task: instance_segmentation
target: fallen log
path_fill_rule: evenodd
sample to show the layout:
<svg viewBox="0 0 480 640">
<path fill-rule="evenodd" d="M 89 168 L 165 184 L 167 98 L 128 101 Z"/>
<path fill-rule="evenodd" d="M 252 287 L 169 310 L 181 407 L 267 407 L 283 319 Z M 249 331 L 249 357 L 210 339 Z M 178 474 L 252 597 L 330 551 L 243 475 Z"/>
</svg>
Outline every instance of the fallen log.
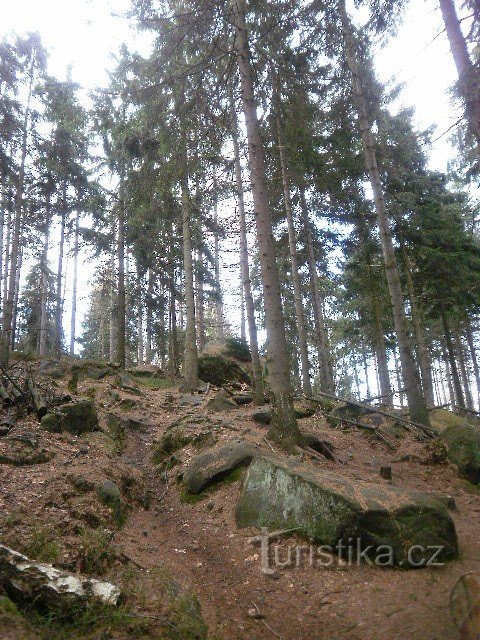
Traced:
<svg viewBox="0 0 480 640">
<path fill-rule="evenodd" d="M 39 421 L 43 417 L 48 413 L 48 407 L 46 402 L 37 386 L 35 384 L 32 377 L 27 377 L 27 387 L 32 398 Z"/>
<path fill-rule="evenodd" d="M 13 400 L 11 396 L 2 383 L 0 383 L 0 398 L 5 405 L 9 405 L 13 404 Z"/>
<path fill-rule="evenodd" d="M 340 421 L 345 422 L 352 425 L 362 429 L 367 430 L 376 436 L 380 440 L 385 444 L 392 450 L 394 450 L 397 448 L 395 444 L 388 439 L 377 427 L 363 423 L 358 422 L 348 418 L 342 417 L 340 418 L 335 418 Z"/>
<path fill-rule="evenodd" d="M 437 430 L 432 427 L 420 424 L 394 414 L 389 413 L 385 411 L 351 400 L 344 399 L 334 395 L 319 391 L 317 391 L 318 394 L 324 397 L 351 405 L 357 408 L 360 408 L 368 412 L 380 414 L 404 424 L 408 427 L 413 427 L 425 433 L 430 438 L 434 437 L 438 434 Z M 307 399 L 319 403 L 318 399 L 307 397 Z"/>
<path fill-rule="evenodd" d="M 68 572 L 54 567 L 50 564 L 39 563 L 5 546 L 0 544 L 0 583 L 14 601 L 34 602 L 55 612 L 67 612 L 95 601 L 107 605 L 117 605 L 120 597 L 120 592 L 119 588 L 110 583 Z"/>
<path fill-rule="evenodd" d="M 458 410 L 477 416 L 477 417 L 480 416 L 480 412 L 475 410 L 470 409 L 454 404 L 453 407 Z"/>
</svg>

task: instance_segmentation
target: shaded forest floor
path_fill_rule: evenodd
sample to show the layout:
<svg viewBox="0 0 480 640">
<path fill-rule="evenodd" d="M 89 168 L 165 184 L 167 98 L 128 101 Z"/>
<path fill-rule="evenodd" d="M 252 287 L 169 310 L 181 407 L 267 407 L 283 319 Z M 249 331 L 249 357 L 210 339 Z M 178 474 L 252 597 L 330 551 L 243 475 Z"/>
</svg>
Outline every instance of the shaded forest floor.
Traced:
<svg viewBox="0 0 480 640">
<path fill-rule="evenodd" d="M 458 578 L 467 571 L 480 571 L 480 490 L 461 479 L 453 465 L 437 460 L 428 443 L 415 441 L 410 433 L 402 432 L 394 452 L 363 430 L 330 426 L 321 414 L 302 420 L 301 427 L 332 443 L 347 461 L 346 465 L 314 458 L 310 463 L 354 479 L 388 483 L 379 476 L 380 465 L 391 465 L 394 484 L 455 498 L 456 508 L 452 513 L 459 539 L 460 559 L 443 566 L 410 571 L 343 564 L 336 561 L 329 567 L 310 566 L 305 556 L 298 567 L 279 568 L 274 577 L 262 574 L 259 549 L 248 540 L 259 531 L 235 527 L 235 507 L 242 479 L 238 474 L 204 492 L 198 499 L 186 496 L 181 485 L 182 472 L 192 457 L 206 448 L 240 438 L 254 442 L 269 456 L 273 446 L 265 440 L 266 428 L 251 419 L 256 408 L 248 406 L 225 412 L 207 413 L 205 405 L 213 390 L 197 406 L 188 403 L 177 388 L 135 379 L 136 392 L 120 389 L 112 375 L 101 380 L 81 379 L 75 395 L 94 398 L 102 430 L 80 436 L 43 432 L 34 414 L 19 419 L 6 438 L 0 438 L 0 456 L 9 454 L 8 448 L 23 447 L 46 453 L 44 462 L 24 465 L 0 464 L 0 542 L 37 559 L 114 582 L 121 587 L 126 599 L 120 613 L 94 625 L 90 621 L 78 620 L 68 628 L 30 612 L 25 617 L 0 606 L 0 638 L 11 640 L 46 638 L 203 638 L 206 633 L 197 609 L 197 598 L 210 639 L 358 640 L 393 639 L 450 640 L 458 636 L 449 611 L 449 595 Z M 191 441 L 158 465 L 151 459 L 164 432 L 180 417 Z M 93 487 L 108 478 L 121 488 L 121 513 L 100 503 Z M 40 385 L 51 385 L 56 394 L 68 393 L 69 372 L 63 377 L 50 381 L 37 374 Z M 306 544 L 292 537 L 280 540 L 285 558 L 288 544 Z M 116 420 L 124 420 L 121 430 Z"/>
</svg>

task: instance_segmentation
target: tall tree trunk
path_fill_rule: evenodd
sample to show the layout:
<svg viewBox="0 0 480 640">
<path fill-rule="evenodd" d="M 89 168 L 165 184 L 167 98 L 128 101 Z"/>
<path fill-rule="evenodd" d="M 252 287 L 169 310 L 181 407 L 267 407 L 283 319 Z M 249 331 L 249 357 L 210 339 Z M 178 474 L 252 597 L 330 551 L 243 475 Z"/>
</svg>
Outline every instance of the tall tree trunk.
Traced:
<svg viewBox="0 0 480 640">
<path fill-rule="evenodd" d="M 0 300 L 3 307 L 2 287 L 4 268 L 3 253 L 4 255 L 4 232 L 5 226 L 6 216 L 8 209 L 8 183 L 6 178 L 5 183 L 2 190 L 2 197 L 0 215 Z"/>
<path fill-rule="evenodd" d="M 465 356 L 464 346 L 462 340 L 461 333 L 458 329 L 455 333 L 455 339 L 457 356 L 457 360 L 460 366 L 460 372 L 466 403 L 466 408 L 473 410 L 473 400 L 470 387 L 470 383 Z"/>
<path fill-rule="evenodd" d="M 8 294 L 9 271 L 10 263 L 11 232 L 12 230 L 12 213 L 11 209 L 8 209 L 7 214 L 7 224 L 5 246 L 5 259 L 4 264 L 3 287 L 3 294 L 2 298 L 3 302 L 2 309 L 2 324 L 5 312 L 5 306 Z"/>
<path fill-rule="evenodd" d="M 51 215 L 50 211 L 51 209 L 50 196 L 47 194 L 46 203 L 46 213 L 44 237 L 44 244 L 41 267 L 42 274 L 41 283 L 42 290 L 41 299 L 40 324 L 39 351 L 39 357 L 45 357 L 47 353 L 48 310 L 48 275 L 49 271 L 48 262 L 49 238 Z"/>
<path fill-rule="evenodd" d="M 402 381 L 400 373 L 400 364 L 396 348 L 394 348 L 394 359 L 396 379 L 399 397 L 400 405 L 403 409 L 404 405 L 404 394 L 402 385 Z"/>
<path fill-rule="evenodd" d="M 21 271 L 23 262 L 23 258 L 24 248 L 21 235 L 20 249 L 18 257 L 18 261 L 16 270 L 15 289 L 14 305 L 13 309 L 14 311 L 12 321 L 12 337 L 11 348 L 13 352 L 15 350 L 16 342 L 17 325 L 18 317 L 18 303 L 20 292 L 20 285 Z"/>
<path fill-rule="evenodd" d="M 268 347 L 268 363 L 273 401 L 273 413 L 271 425 L 268 433 L 270 438 L 285 447 L 290 448 L 301 441 L 301 435 L 297 423 L 293 407 L 287 347 L 280 284 L 266 180 L 264 150 L 257 113 L 253 83 L 253 75 L 245 16 L 245 0 L 232 0 L 233 20 L 236 33 L 235 42 L 238 66 L 240 71 L 242 99 L 247 133 L 251 184 L 254 204 L 257 238 L 264 296 L 265 318 Z"/>
<path fill-rule="evenodd" d="M 449 354 L 445 345 L 442 353 L 445 366 L 446 377 L 449 395 L 449 403 L 453 405 L 456 401 L 455 397 L 455 393 L 452 382 L 452 373 L 450 367 Z"/>
<path fill-rule="evenodd" d="M 361 352 L 365 379 L 367 398 L 371 397 L 371 391 L 369 379 L 369 371 L 367 355 L 367 351 L 365 346 L 363 343 Z"/>
<path fill-rule="evenodd" d="M 467 315 L 466 321 L 465 330 L 467 342 L 469 348 L 475 379 L 477 391 L 478 408 L 480 409 L 480 371 L 479 366 L 474 340 L 472 328 L 470 320 Z"/>
<path fill-rule="evenodd" d="M 388 368 L 388 359 L 385 338 L 382 323 L 381 311 L 377 296 L 373 295 L 373 300 L 374 322 L 375 326 L 376 348 L 380 388 L 380 394 L 382 397 L 381 403 L 389 406 L 393 406 L 393 397 Z"/>
<path fill-rule="evenodd" d="M 415 288 L 413 280 L 411 263 L 404 243 L 402 238 L 401 244 L 407 287 L 411 308 L 412 323 L 414 328 L 417 350 L 418 361 L 420 366 L 423 389 L 426 401 L 429 406 L 434 406 L 433 387 L 430 356 L 426 344 L 424 333 L 424 324 L 422 315 L 415 291 Z"/>
<path fill-rule="evenodd" d="M 224 337 L 224 318 L 223 299 L 220 275 L 220 251 L 219 238 L 218 215 L 218 208 L 216 179 L 215 178 L 213 187 L 214 191 L 214 261 L 215 283 L 216 294 L 215 305 L 215 334 L 217 339 L 222 341 Z"/>
<path fill-rule="evenodd" d="M 334 393 L 335 390 L 334 385 L 333 372 L 330 354 L 328 335 L 323 309 L 323 300 L 321 294 L 316 262 L 313 239 L 310 223 L 308 207 L 305 195 L 305 188 L 302 184 L 300 191 L 300 198 L 301 210 L 310 282 L 310 287 L 312 298 L 315 323 L 315 333 L 320 372 L 320 386 L 322 390 L 328 393 Z"/>
<path fill-rule="evenodd" d="M 34 78 L 35 55 L 33 53 L 31 58 L 27 99 L 22 128 L 22 137 L 20 161 L 16 188 L 13 223 L 13 229 L 10 259 L 10 270 L 8 278 L 8 289 L 4 297 L 3 316 L 2 337 L 0 353 L 0 364 L 5 367 L 8 365 L 11 340 L 12 336 L 12 324 L 15 300 L 16 278 L 16 270 L 18 262 L 20 246 L 20 237 L 23 213 L 23 202 L 28 135 L 31 101 Z"/>
<path fill-rule="evenodd" d="M 448 39 L 456 67 L 459 80 L 459 86 L 461 94 L 465 102 L 466 113 L 469 125 L 472 131 L 475 136 L 480 150 L 480 73 L 478 69 L 471 60 L 465 39 L 463 35 L 453 0 L 440 0 L 440 6 Z"/>
<path fill-rule="evenodd" d="M 169 281 L 169 372 L 171 381 L 175 381 L 178 371 L 178 351 L 177 328 L 176 303 L 175 272 L 173 260 L 172 259 L 170 270 Z"/>
<path fill-rule="evenodd" d="M 63 331 L 62 324 L 63 298 L 63 288 L 62 284 L 63 278 L 63 265 L 65 238 L 65 231 L 67 211 L 67 189 L 65 181 L 62 188 L 62 208 L 60 226 L 60 236 L 56 283 L 56 295 L 55 318 L 55 344 L 54 349 L 56 358 L 60 359 L 62 352 L 62 335 Z"/>
<path fill-rule="evenodd" d="M 240 285 L 240 290 L 239 294 L 240 298 L 240 310 L 241 314 L 240 325 L 240 337 L 243 342 L 246 342 L 246 324 L 245 305 L 243 288 L 243 284 Z M 240 280 L 242 280 L 241 273 L 240 275 Z"/>
<path fill-rule="evenodd" d="M 280 107 L 277 100 L 276 108 L 277 112 L 276 116 L 277 136 L 279 149 L 284 199 L 284 205 L 287 223 L 294 301 L 295 314 L 298 336 L 301 368 L 302 388 L 304 394 L 308 397 L 312 397 L 312 390 L 310 376 L 310 367 L 308 351 L 307 333 L 303 308 L 303 300 L 298 261 L 296 234 L 292 210 L 289 180 L 281 119 L 279 111 Z"/>
<path fill-rule="evenodd" d="M 356 57 L 355 45 L 351 23 L 346 11 L 345 0 L 341 0 L 339 5 L 342 22 L 346 57 L 352 80 L 353 96 L 358 113 L 358 124 L 364 150 L 365 162 L 373 193 L 380 234 L 381 244 L 392 307 L 395 330 L 398 342 L 403 381 L 405 386 L 410 416 L 413 420 L 422 424 L 429 424 L 429 418 L 425 399 L 422 394 L 418 372 L 416 368 L 408 335 L 404 300 L 398 268 L 380 175 L 377 163 L 374 139 L 368 119 L 368 110 Z"/>
<path fill-rule="evenodd" d="M 197 252 L 196 286 L 197 295 L 196 296 L 196 311 L 197 325 L 198 347 L 201 352 L 204 348 L 206 343 L 205 320 L 205 311 L 204 304 L 205 306 L 204 283 L 204 269 L 203 252 L 200 247 Z"/>
<path fill-rule="evenodd" d="M 232 129 L 232 139 L 234 151 L 236 187 L 236 193 L 238 205 L 240 240 L 240 259 L 241 275 L 247 320 L 252 364 L 253 393 L 255 405 L 262 406 L 265 402 L 265 391 L 258 346 L 258 339 L 252 290 L 248 254 L 248 245 L 244 195 L 244 189 L 240 153 L 238 119 L 232 94 L 231 99 Z"/>
<path fill-rule="evenodd" d="M 146 310 L 146 343 L 145 358 L 146 364 L 151 364 L 152 360 L 152 345 L 153 323 L 152 311 L 153 303 L 154 281 L 153 270 L 149 268 L 147 278 L 147 287 Z"/>
<path fill-rule="evenodd" d="M 110 280 L 110 304 L 109 339 L 109 359 L 111 363 L 115 362 L 115 346 L 116 342 L 115 337 L 115 332 L 117 308 L 117 300 L 115 283 L 116 281 L 116 252 L 112 245 L 111 253 Z M 112 225 L 113 242 L 115 242 L 115 226 Z"/>
<path fill-rule="evenodd" d="M 120 173 L 118 212 L 117 249 L 117 294 L 116 317 L 117 321 L 116 332 L 116 357 L 122 371 L 126 366 L 126 300 L 125 277 L 125 194 L 125 162 L 123 158 L 121 162 Z"/>
<path fill-rule="evenodd" d="M 143 277 L 137 264 L 137 365 L 140 366 L 144 364 L 144 347 L 143 324 L 143 315 L 144 311 L 143 298 Z"/>
<path fill-rule="evenodd" d="M 78 265 L 79 243 L 79 230 L 80 214 L 78 211 L 75 222 L 74 240 L 73 265 L 72 303 L 71 314 L 70 339 L 70 356 L 74 356 L 75 351 L 76 329 L 77 298 L 78 280 Z"/>
<path fill-rule="evenodd" d="M 446 312 L 442 304 L 440 310 L 441 318 L 443 326 L 446 346 L 447 347 L 448 361 L 450 366 L 455 396 L 452 395 L 452 401 L 453 403 L 456 396 L 456 404 L 465 409 L 465 402 L 462 389 L 458 370 L 455 355 L 454 347 Z"/>
<path fill-rule="evenodd" d="M 186 318 L 184 364 L 184 382 L 182 386 L 185 391 L 192 392 L 197 389 L 199 384 L 198 371 L 198 359 L 196 325 L 192 249 L 191 224 L 192 209 L 188 181 L 188 174 L 184 170 L 181 180 L 182 214 L 183 248 L 184 278 L 185 312 Z"/>
</svg>

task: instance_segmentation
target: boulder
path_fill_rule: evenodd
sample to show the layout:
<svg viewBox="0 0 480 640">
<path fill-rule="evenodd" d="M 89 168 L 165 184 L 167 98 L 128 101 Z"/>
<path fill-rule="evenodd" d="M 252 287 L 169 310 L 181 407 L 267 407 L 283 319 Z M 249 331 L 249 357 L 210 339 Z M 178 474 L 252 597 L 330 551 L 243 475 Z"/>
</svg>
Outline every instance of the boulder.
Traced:
<svg viewBox="0 0 480 640">
<path fill-rule="evenodd" d="M 248 470 L 236 511 L 237 526 L 267 527 L 271 529 L 297 529 L 299 533 L 322 545 L 327 545 L 335 549 L 340 541 L 346 545 L 349 540 L 353 541 L 354 548 L 363 550 L 371 545 L 374 550 L 386 544 L 391 554 L 391 563 L 408 568 L 413 566 L 408 550 L 419 544 L 424 549 L 435 546 L 442 547 L 436 561 L 445 561 L 458 556 L 457 538 L 453 521 L 442 503 L 425 494 L 413 490 L 401 489 L 391 485 L 353 481 L 343 476 L 295 462 L 289 463 L 274 459 L 261 457 L 254 460 Z M 418 548 L 413 559 L 418 563 Z"/>
<path fill-rule="evenodd" d="M 212 396 L 208 401 L 206 407 L 209 412 L 228 411 L 238 408 L 238 404 L 232 398 L 225 389 L 221 389 Z"/>
<path fill-rule="evenodd" d="M 60 406 L 55 413 L 51 412 L 45 415 L 41 421 L 41 427 L 46 431 L 58 433 L 62 431 L 66 431 L 74 435 L 78 435 L 97 430 L 98 424 L 98 420 L 94 402 L 85 398 L 78 401 L 65 404 Z"/>
<path fill-rule="evenodd" d="M 135 368 L 128 370 L 128 373 L 138 378 L 153 379 L 158 380 L 165 379 L 166 376 L 164 371 L 156 365 L 142 365 Z"/>
<path fill-rule="evenodd" d="M 204 354 L 199 357 L 199 376 L 201 380 L 219 387 L 221 387 L 229 383 L 236 382 L 250 384 L 250 377 L 246 371 L 235 361 L 220 355 L 212 355 Z"/>
<path fill-rule="evenodd" d="M 233 395 L 233 400 L 239 405 L 247 405 L 252 403 L 254 399 L 252 395 L 250 394 L 239 394 L 237 395 Z"/>
<path fill-rule="evenodd" d="M 475 484 L 480 483 L 480 430 L 467 424 L 453 424 L 447 428 L 440 434 L 439 439 L 446 444 L 448 457 L 449 461 L 456 465 L 461 476 L 470 482 Z"/>
<path fill-rule="evenodd" d="M 31 604 L 40 605 L 50 611 L 67 613 L 73 609 L 87 606 L 93 602 L 99 602 L 105 605 L 117 605 L 121 594 L 119 589 L 113 584 L 86 577 L 55 568 L 51 565 L 32 561 L 27 557 L 5 546 L 0 544 L 0 583 L 13 601 Z"/>
<path fill-rule="evenodd" d="M 257 454 L 259 456 L 259 448 L 254 445 L 241 440 L 236 440 L 215 449 L 212 449 L 196 457 L 192 460 L 184 475 L 184 479 L 187 492 L 191 494 L 198 494 L 203 490 L 212 484 L 220 481 L 229 475 L 237 468 L 247 466 Z"/>
</svg>

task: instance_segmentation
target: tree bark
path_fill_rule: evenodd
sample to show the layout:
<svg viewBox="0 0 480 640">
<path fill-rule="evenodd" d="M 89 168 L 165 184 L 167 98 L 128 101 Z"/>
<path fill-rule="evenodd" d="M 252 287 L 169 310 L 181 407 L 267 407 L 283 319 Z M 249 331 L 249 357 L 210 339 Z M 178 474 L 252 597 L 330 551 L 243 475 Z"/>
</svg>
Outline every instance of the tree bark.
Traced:
<svg viewBox="0 0 480 640">
<path fill-rule="evenodd" d="M 252 366 L 253 390 L 254 403 L 259 406 L 265 405 L 265 391 L 261 365 L 260 361 L 254 303 L 251 284 L 248 251 L 247 229 L 244 196 L 244 189 L 240 153 L 238 119 L 232 93 L 231 100 L 232 128 L 232 139 L 234 151 L 236 191 L 238 206 L 240 241 L 240 261 L 241 275 L 247 320 Z"/>
<path fill-rule="evenodd" d="M 143 304 L 143 288 L 142 290 L 143 281 L 142 274 L 138 268 L 137 279 L 137 285 L 138 289 L 137 298 L 137 365 L 139 366 L 144 364 L 144 347 L 143 324 L 143 315 L 144 311 Z"/>
<path fill-rule="evenodd" d="M 458 370 L 455 355 L 454 347 L 450 329 L 445 309 L 444 309 L 443 304 L 440 309 L 441 318 L 444 330 L 445 343 L 446 343 L 448 358 L 447 362 L 449 362 L 455 394 L 456 400 L 456 404 L 462 408 L 466 408 Z M 454 398 L 452 397 L 452 403 Z"/>
<path fill-rule="evenodd" d="M 47 341 L 48 319 L 48 270 L 49 272 L 48 263 L 49 237 L 51 217 L 50 207 L 51 209 L 50 195 L 47 195 L 46 202 L 46 213 L 44 239 L 44 246 L 41 266 L 42 276 L 41 287 L 42 285 L 40 326 L 39 351 L 39 357 L 45 357 L 47 353 Z"/>
<path fill-rule="evenodd" d="M 412 324 L 413 324 L 416 341 L 418 361 L 420 366 L 423 389 L 426 401 L 429 406 L 434 406 L 433 387 L 430 356 L 427 348 L 423 329 L 424 325 L 422 315 L 415 291 L 415 286 L 413 280 L 411 263 L 405 245 L 402 240 L 401 246 L 406 278 L 407 287 L 411 308 Z"/>
<path fill-rule="evenodd" d="M 458 18 L 453 0 L 440 0 L 440 6 L 445 27 L 451 50 L 458 75 L 460 91 L 465 103 L 466 113 L 469 125 L 475 137 L 480 151 L 480 73 L 472 61 L 469 54 L 465 38 L 464 38 Z"/>
<path fill-rule="evenodd" d="M 191 222 L 192 211 L 188 181 L 188 174 L 184 170 L 181 180 L 182 216 L 183 246 L 184 280 L 185 310 L 186 319 L 185 338 L 184 367 L 184 382 L 182 386 L 185 391 L 193 392 L 197 389 L 199 384 L 198 373 L 198 360 L 195 306 L 192 249 Z"/>
<path fill-rule="evenodd" d="M 175 286 L 175 272 L 173 260 L 171 262 L 169 278 L 170 282 L 169 291 L 169 372 L 171 381 L 175 381 L 178 371 L 178 352 L 177 329 L 176 303 L 175 296 L 176 291 Z"/>
<path fill-rule="evenodd" d="M 292 210 L 289 179 L 287 167 L 286 151 L 284 145 L 282 125 L 279 111 L 280 107 L 277 100 L 276 108 L 277 112 L 276 117 L 277 135 L 280 159 L 284 199 L 284 205 L 287 223 L 293 290 L 295 314 L 297 327 L 301 368 L 302 388 L 304 394 L 308 397 L 312 397 L 312 390 L 310 376 L 310 368 L 306 327 L 303 309 L 303 299 L 298 260 L 296 234 Z"/>
<path fill-rule="evenodd" d="M 378 372 L 380 387 L 380 395 L 384 397 L 381 402 L 387 405 L 393 407 L 393 397 L 389 374 L 388 367 L 388 359 L 384 332 L 383 330 L 381 312 L 379 302 L 377 297 L 373 295 L 373 304 L 376 344 L 376 348 L 378 368 Z"/>
<path fill-rule="evenodd" d="M 110 286 L 110 304 L 109 339 L 109 359 L 111 363 L 115 362 L 115 331 L 117 307 L 117 300 L 115 287 L 116 265 L 116 252 L 113 245 L 111 249 Z M 116 232 L 114 223 L 112 226 L 112 234 L 113 238 L 112 242 L 115 243 Z"/>
<path fill-rule="evenodd" d="M 479 366 L 474 340 L 472 328 L 470 320 L 467 315 L 466 322 L 465 331 L 471 359 L 474 373 L 478 397 L 478 407 L 480 410 L 480 371 Z"/>
<path fill-rule="evenodd" d="M 315 323 L 315 333 L 320 375 L 320 386 L 321 390 L 331 393 L 335 392 L 332 364 L 330 355 L 328 335 L 323 308 L 323 300 L 321 295 L 320 284 L 318 275 L 312 234 L 307 203 L 305 195 L 305 187 L 300 188 L 300 199 L 303 229 L 305 236 L 305 241 L 312 299 Z"/>
<path fill-rule="evenodd" d="M 215 178 L 213 187 L 214 191 L 214 261 L 215 283 L 216 294 L 215 305 L 215 332 L 217 340 L 223 341 L 224 337 L 224 314 L 222 290 L 220 276 L 220 249 L 219 238 L 218 215 L 218 204 L 216 191 L 217 189 L 216 180 Z"/>
<path fill-rule="evenodd" d="M 200 353 L 204 348 L 206 343 L 205 320 L 205 310 L 204 306 L 205 302 L 204 287 L 204 269 L 203 252 L 200 247 L 197 252 L 196 286 L 196 308 L 198 346 Z"/>
<path fill-rule="evenodd" d="M 75 222 L 74 241 L 73 264 L 72 302 L 70 332 L 70 347 L 69 352 L 71 357 L 73 357 L 75 352 L 76 326 L 77 300 L 78 278 L 78 264 L 79 242 L 79 228 L 80 214 L 78 211 Z"/>
<path fill-rule="evenodd" d="M 2 341 L 0 353 L 0 364 L 5 367 L 8 365 L 12 332 L 12 322 L 14 309 L 17 268 L 20 246 L 20 236 L 23 213 L 23 199 L 25 175 L 25 168 L 27 152 L 28 130 L 30 115 L 30 109 L 34 78 L 35 55 L 32 53 L 30 68 L 27 98 L 22 128 L 22 135 L 21 152 L 15 198 L 12 241 L 10 260 L 10 270 L 8 278 L 8 289 L 4 301 L 3 314 Z"/>
<path fill-rule="evenodd" d="M 63 265 L 65 238 L 65 231 L 67 211 L 67 191 L 66 182 L 64 181 L 62 189 L 62 208 L 60 226 L 60 232 L 59 253 L 57 269 L 56 286 L 55 326 L 55 344 L 54 349 L 56 358 L 60 359 L 62 352 L 62 322 L 63 300 L 63 289 L 62 285 L 63 273 Z"/>
<path fill-rule="evenodd" d="M 398 342 L 403 381 L 406 391 L 408 406 L 412 420 L 421 424 L 429 425 L 429 418 L 425 399 L 422 394 L 418 372 L 416 368 L 408 335 L 404 300 L 398 268 L 380 175 L 377 163 L 374 139 L 368 118 L 368 112 L 361 77 L 356 58 L 355 45 L 351 23 L 346 11 L 345 0 L 340 0 L 339 6 L 342 21 L 346 60 L 351 73 L 354 100 L 358 114 L 358 125 L 362 141 L 366 165 L 373 193 L 380 234 L 380 238 L 393 314 L 395 330 Z"/>
<path fill-rule="evenodd" d="M 264 152 L 256 106 L 253 83 L 253 74 L 250 56 L 250 49 L 245 17 L 245 0 L 232 0 L 233 20 L 236 35 L 235 44 L 238 65 L 240 73 L 242 99 L 247 133 L 250 176 L 254 204 L 257 240 L 261 270 L 264 297 L 265 319 L 268 344 L 268 364 L 273 401 L 272 420 L 268 437 L 287 448 L 292 448 L 301 441 L 301 435 L 297 424 L 292 401 L 292 390 L 289 373 L 288 353 L 282 304 L 281 293 L 271 215 L 269 205 L 266 178 Z"/>
<path fill-rule="evenodd" d="M 464 348 L 460 331 L 458 329 L 455 333 L 455 339 L 457 356 L 457 360 L 460 366 L 460 372 L 466 403 L 466 408 L 472 410 L 474 409 L 468 373 L 465 356 Z"/>
<path fill-rule="evenodd" d="M 153 303 L 154 280 L 153 270 L 149 268 L 147 279 L 147 287 L 146 310 L 146 343 L 145 358 L 146 364 L 150 364 L 152 361 L 152 345 L 153 323 L 152 311 Z"/>
<path fill-rule="evenodd" d="M 126 364 L 126 301 L 125 278 L 125 191 L 125 161 L 122 157 L 121 162 L 119 180 L 118 219 L 117 242 L 117 293 L 116 316 L 117 323 L 116 330 L 116 357 L 121 370 L 125 370 Z"/>
</svg>

